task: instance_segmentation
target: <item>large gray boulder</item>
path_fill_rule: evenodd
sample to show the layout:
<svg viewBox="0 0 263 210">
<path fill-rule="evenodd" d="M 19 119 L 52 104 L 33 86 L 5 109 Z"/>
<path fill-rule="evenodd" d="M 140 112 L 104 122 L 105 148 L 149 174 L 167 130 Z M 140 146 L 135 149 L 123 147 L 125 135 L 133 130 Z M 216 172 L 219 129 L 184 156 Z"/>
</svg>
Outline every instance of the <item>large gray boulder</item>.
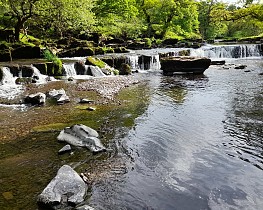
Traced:
<svg viewBox="0 0 263 210">
<path fill-rule="evenodd" d="M 58 170 L 57 174 L 38 197 L 38 203 L 41 205 L 49 206 L 53 209 L 65 209 L 67 205 L 68 206 L 75 206 L 83 202 L 88 188 L 84 181 L 82 179 L 70 166 L 66 165 L 64 165 Z"/>
<path fill-rule="evenodd" d="M 86 147 L 87 148 L 93 152 L 97 153 L 98 152 L 106 151 L 106 149 L 98 138 L 99 136 L 97 132 L 93 129 L 84 125 L 80 124 L 78 125 L 72 125 L 74 126 L 64 128 L 60 133 L 58 137 L 57 136 L 58 141 L 66 142 L 74 146 L 82 147 Z"/>
</svg>

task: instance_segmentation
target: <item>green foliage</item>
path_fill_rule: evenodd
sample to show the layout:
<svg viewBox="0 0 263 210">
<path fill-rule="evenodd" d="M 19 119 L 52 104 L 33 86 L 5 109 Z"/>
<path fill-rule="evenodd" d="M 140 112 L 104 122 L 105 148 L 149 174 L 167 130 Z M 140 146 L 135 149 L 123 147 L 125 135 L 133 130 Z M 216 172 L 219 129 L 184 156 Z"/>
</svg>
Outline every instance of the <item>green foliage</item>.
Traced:
<svg viewBox="0 0 263 210">
<path fill-rule="evenodd" d="M 51 74 L 57 76 L 61 76 L 62 74 L 63 63 L 62 63 L 61 59 L 60 59 L 50 51 L 47 49 L 46 49 L 43 54 L 45 59 L 48 61 L 53 63 L 53 68 Z"/>
<path fill-rule="evenodd" d="M 179 39 L 190 38 L 195 39 L 201 36 L 205 39 L 213 39 L 217 37 L 234 37 L 253 36 L 263 33 L 263 5 L 251 0 L 242 0 L 243 5 L 230 5 L 214 0 L 201 0 L 199 1 L 191 0 L 92 0 L 0 0 L 0 28 L 14 29 L 16 40 L 28 45 L 41 46 L 41 41 L 29 35 L 33 35 L 42 38 L 75 37 L 80 34 L 87 34 L 96 33 L 106 37 L 133 39 L 145 37 L 150 38 L 143 40 L 148 48 L 152 46 L 152 38 L 158 39 L 175 38 Z M 106 53 L 107 49 L 101 49 Z"/>
</svg>

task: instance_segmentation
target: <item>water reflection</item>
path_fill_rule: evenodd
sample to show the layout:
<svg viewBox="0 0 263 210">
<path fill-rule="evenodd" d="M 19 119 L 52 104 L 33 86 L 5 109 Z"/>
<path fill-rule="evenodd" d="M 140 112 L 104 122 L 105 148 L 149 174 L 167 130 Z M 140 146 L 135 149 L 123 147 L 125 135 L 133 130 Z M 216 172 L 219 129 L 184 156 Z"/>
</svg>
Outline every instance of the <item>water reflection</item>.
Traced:
<svg viewBox="0 0 263 210">
<path fill-rule="evenodd" d="M 188 89 L 204 89 L 208 81 L 208 78 L 204 75 L 194 75 L 190 74 L 188 75 L 175 75 L 171 77 L 162 77 L 161 79 L 160 86 L 159 90 L 163 93 L 171 98 L 174 102 L 179 103 L 183 103 L 187 94 Z"/>
</svg>

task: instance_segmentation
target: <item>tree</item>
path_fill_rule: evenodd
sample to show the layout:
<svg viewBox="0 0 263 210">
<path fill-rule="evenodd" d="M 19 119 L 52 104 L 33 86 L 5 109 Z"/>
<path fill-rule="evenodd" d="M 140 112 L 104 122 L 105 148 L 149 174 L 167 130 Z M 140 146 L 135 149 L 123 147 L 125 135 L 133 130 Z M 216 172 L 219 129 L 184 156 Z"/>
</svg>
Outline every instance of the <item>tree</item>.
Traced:
<svg viewBox="0 0 263 210">
<path fill-rule="evenodd" d="M 95 16 L 92 10 L 94 5 L 93 0 L 45 0 L 39 8 L 41 14 L 36 21 L 35 27 L 39 27 L 43 31 L 47 31 L 52 34 L 52 33 L 61 37 L 68 31 L 90 31 L 95 23 Z"/>
<path fill-rule="evenodd" d="M 15 40 L 18 41 L 19 41 L 19 36 L 20 30 L 24 28 L 24 24 L 30 19 L 37 15 L 38 11 L 37 12 L 37 7 L 40 1 L 41 0 L 1 0 L 2 5 L 7 9 L 7 10 L 6 16 L 7 14 L 10 18 L 10 24 L 12 19 L 16 20 L 15 21 L 14 30 L 15 28 Z"/>
<path fill-rule="evenodd" d="M 227 5 L 223 3 L 219 2 L 215 0 L 205 0 L 199 2 L 199 13 L 200 31 L 204 39 L 214 39 L 215 37 L 222 36 L 226 33 L 227 29 L 227 24 L 222 17 L 226 14 L 226 9 Z"/>
<path fill-rule="evenodd" d="M 186 31 L 192 32 L 194 28 L 198 25 L 197 16 L 197 9 L 193 0 L 138 0 L 138 5 L 139 9 L 142 13 L 144 15 L 144 19 L 146 27 L 146 36 L 150 37 L 158 35 L 159 37 L 164 38 L 168 30 L 173 30 L 180 33 L 185 30 Z M 179 28 L 181 31 L 175 30 Z M 187 27 L 184 26 L 186 22 Z"/>
<path fill-rule="evenodd" d="M 132 37 L 137 37 L 140 33 L 140 28 L 142 27 L 142 23 L 139 17 L 138 9 L 137 9 L 135 0 L 97 0 L 96 5 L 93 10 L 97 18 L 97 31 L 103 34 L 118 37 L 125 37 L 123 38 Z"/>
</svg>

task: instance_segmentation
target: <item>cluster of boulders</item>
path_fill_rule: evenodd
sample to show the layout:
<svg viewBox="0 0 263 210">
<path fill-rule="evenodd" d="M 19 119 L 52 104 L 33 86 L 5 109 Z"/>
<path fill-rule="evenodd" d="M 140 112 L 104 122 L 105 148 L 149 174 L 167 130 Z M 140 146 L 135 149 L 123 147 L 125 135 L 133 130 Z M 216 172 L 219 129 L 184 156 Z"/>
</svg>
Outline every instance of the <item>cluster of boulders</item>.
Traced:
<svg viewBox="0 0 263 210">
<path fill-rule="evenodd" d="M 82 173 L 80 177 L 69 165 L 64 165 L 58 170 L 57 174 L 38 197 L 38 205 L 48 207 L 52 209 L 71 209 L 82 210 L 88 209 L 93 210 L 93 208 L 87 205 L 83 205 L 83 204 L 88 188 L 87 182 L 88 178 Z M 68 143 L 58 152 L 60 155 L 69 152 L 72 150 L 71 146 L 79 147 L 83 147 L 87 148 L 94 153 L 102 152 L 106 151 L 106 149 L 101 142 L 99 138 L 99 134 L 93 129 L 85 125 L 81 124 L 77 124 L 70 127 L 64 128 L 60 133 L 57 138 L 59 142 L 64 142 Z"/>
<path fill-rule="evenodd" d="M 51 90 L 45 94 L 40 92 L 33 94 L 27 95 L 24 100 L 25 103 L 33 105 L 44 105 L 47 97 L 56 101 L 57 104 L 60 105 L 70 102 L 70 100 L 68 96 L 67 96 L 65 91 L 62 87 L 62 89 L 56 90 L 55 89 Z"/>
<path fill-rule="evenodd" d="M 84 204 L 82 204 L 85 198 L 88 187 L 84 180 L 79 176 L 77 172 L 68 165 L 63 165 L 58 171 L 56 176 L 52 180 L 38 197 L 38 202 L 39 206 L 47 207 L 50 209 L 58 209 L 62 210 L 64 209 L 87 210 L 94 210 L 94 208 Z"/>
</svg>

